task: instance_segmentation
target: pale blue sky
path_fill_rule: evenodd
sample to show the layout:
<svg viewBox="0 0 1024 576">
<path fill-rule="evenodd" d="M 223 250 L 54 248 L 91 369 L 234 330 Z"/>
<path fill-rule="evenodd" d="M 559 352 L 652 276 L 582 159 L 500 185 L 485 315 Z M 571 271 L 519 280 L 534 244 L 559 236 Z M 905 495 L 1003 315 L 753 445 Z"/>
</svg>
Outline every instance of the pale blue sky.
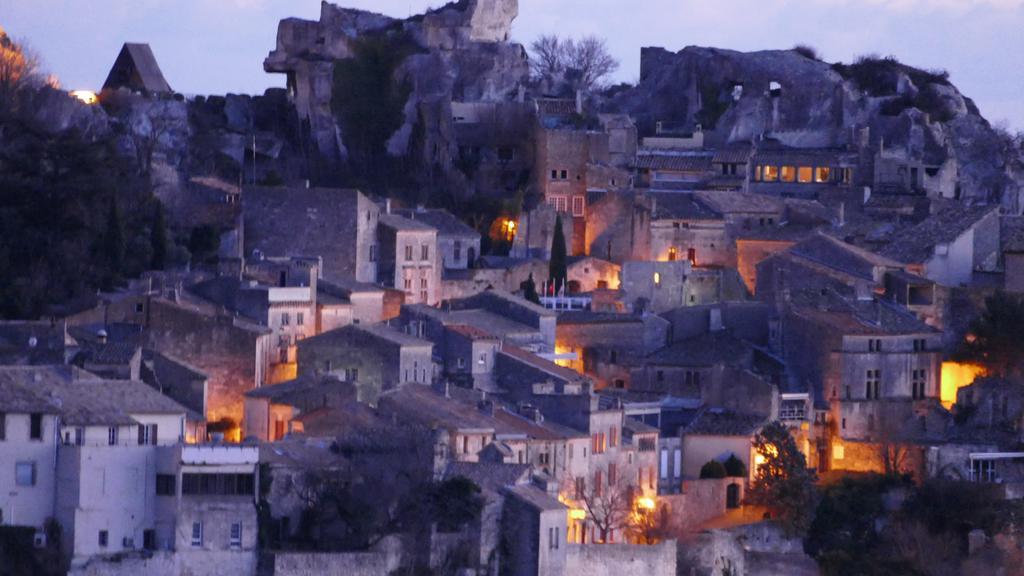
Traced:
<svg viewBox="0 0 1024 576">
<path fill-rule="evenodd" d="M 914 66 L 947 68 L 962 91 L 976 100 L 984 115 L 994 122 L 1005 120 L 1015 129 L 1024 130 L 1024 0 L 520 0 L 520 16 L 513 29 L 514 38 L 525 43 L 542 33 L 603 35 L 622 64 L 618 79 L 633 80 L 638 76 L 640 47 L 651 45 L 676 50 L 692 44 L 744 50 L 787 48 L 802 42 L 816 47 L 828 61 L 847 60 L 864 53 L 893 54 Z M 274 46 L 278 19 L 290 16 L 317 18 L 320 0 L 0 0 L 0 23 L 14 38 L 25 39 L 41 54 L 47 66 L 69 88 L 95 88 L 101 85 L 123 41 L 150 42 L 172 88 L 188 94 L 252 93 L 283 84 L 283 77 L 264 74 L 261 61 Z M 439 0 L 337 0 L 341 4 L 403 17 L 443 3 Z"/>
</svg>

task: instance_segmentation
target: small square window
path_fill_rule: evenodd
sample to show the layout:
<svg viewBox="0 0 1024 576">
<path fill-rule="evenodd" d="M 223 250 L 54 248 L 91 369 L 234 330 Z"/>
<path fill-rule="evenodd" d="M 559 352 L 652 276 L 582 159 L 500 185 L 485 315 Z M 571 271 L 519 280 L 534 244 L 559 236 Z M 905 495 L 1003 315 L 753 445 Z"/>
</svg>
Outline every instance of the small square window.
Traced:
<svg viewBox="0 0 1024 576">
<path fill-rule="evenodd" d="M 34 486 L 36 483 L 36 468 L 34 462 L 18 462 L 15 467 L 16 483 L 17 486 Z"/>
<path fill-rule="evenodd" d="M 229 545 L 233 548 L 241 548 L 242 532 L 242 524 L 237 522 L 231 524 L 230 531 L 230 540 Z"/>
<path fill-rule="evenodd" d="M 100 530 L 98 534 L 98 545 L 104 548 L 108 546 L 109 539 L 109 535 L 107 530 Z"/>
<path fill-rule="evenodd" d="M 192 526 L 191 543 L 192 547 L 201 547 L 203 544 L 203 526 L 201 522 L 193 522 Z"/>
</svg>

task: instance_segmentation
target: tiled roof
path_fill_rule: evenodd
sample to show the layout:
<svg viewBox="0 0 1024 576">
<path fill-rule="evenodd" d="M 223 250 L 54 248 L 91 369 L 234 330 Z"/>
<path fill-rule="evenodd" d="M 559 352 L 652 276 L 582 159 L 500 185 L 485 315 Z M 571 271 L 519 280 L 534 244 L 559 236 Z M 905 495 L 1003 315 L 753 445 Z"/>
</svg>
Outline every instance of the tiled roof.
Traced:
<svg viewBox="0 0 1024 576">
<path fill-rule="evenodd" d="M 499 340 L 496 336 L 486 331 L 476 327 L 464 324 L 455 324 L 453 325 L 448 325 L 447 329 L 471 340 Z"/>
<path fill-rule="evenodd" d="M 634 314 L 623 314 L 608 312 L 578 311 L 566 311 L 561 314 L 557 321 L 559 325 L 605 324 L 616 324 L 639 323 L 643 322 L 642 316 Z"/>
<path fill-rule="evenodd" d="M 128 342 L 108 342 L 104 343 L 92 342 L 83 342 L 77 359 L 94 364 L 115 366 L 128 364 L 140 349 L 138 345 Z"/>
<path fill-rule="evenodd" d="M 648 195 L 654 203 L 654 212 L 651 219 L 658 220 L 664 219 L 679 220 L 711 220 L 720 221 L 724 219 L 721 214 L 703 202 L 693 194 L 687 193 L 651 192 Z"/>
<path fill-rule="evenodd" d="M 746 164 L 749 160 L 753 150 L 748 146 L 738 146 L 720 149 L 714 151 L 713 162 L 721 163 Z"/>
<path fill-rule="evenodd" d="M 781 198 L 759 194 L 735 191 L 701 191 L 695 193 L 699 200 L 718 212 L 723 214 L 738 213 L 781 213 L 784 209 L 784 202 Z"/>
<path fill-rule="evenodd" d="M 404 210 L 396 212 L 406 218 L 422 222 L 438 230 L 439 235 L 452 236 L 464 238 L 479 238 L 480 234 L 471 227 L 460 220 L 452 214 L 444 210 L 432 209 L 418 209 L 414 210 Z"/>
<path fill-rule="evenodd" d="M 708 333 L 675 343 L 648 356 L 645 361 L 648 365 L 663 366 L 708 367 L 722 363 L 732 365 L 748 362 L 753 349 L 749 344 L 732 336 L 726 331 Z"/>
<path fill-rule="evenodd" d="M 962 207 L 958 206 L 943 210 L 918 224 L 892 236 L 889 244 L 880 250 L 880 254 L 897 261 L 909 264 L 923 263 L 934 255 L 934 250 L 937 245 L 952 242 L 986 216 L 999 209 L 995 206 Z"/>
<path fill-rule="evenodd" d="M 443 476 L 447 479 L 462 477 L 470 480 L 482 489 L 494 492 L 523 483 L 528 479 L 530 466 L 526 464 L 517 464 L 454 462 L 450 462 L 445 469 Z"/>
<path fill-rule="evenodd" d="M 580 374 L 570 369 L 558 365 L 550 361 L 525 351 L 520 348 L 508 345 L 503 347 L 500 353 L 551 375 L 567 381 L 575 381 L 584 378 Z"/>
<path fill-rule="evenodd" d="M 791 248 L 791 253 L 823 265 L 869 280 L 874 280 L 874 267 L 884 267 L 899 268 L 900 264 L 892 260 L 833 238 L 824 234 L 815 234 Z"/>
<path fill-rule="evenodd" d="M 686 427 L 684 434 L 701 435 L 742 436 L 752 436 L 768 421 L 765 417 L 753 414 L 745 414 L 717 408 L 709 408 L 700 412 L 694 421 Z"/>
<path fill-rule="evenodd" d="M 641 151 L 636 158 L 636 168 L 643 169 L 666 171 L 695 172 L 695 171 L 704 172 L 712 170 L 713 155 L 706 153 L 653 153 L 649 151 Z"/>
<path fill-rule="evenodd" d="M 556 498 L 550 495 L 546 492 L 532 485 L 523 485 L 508 489 L 509 493 L 518 499 L 541 511 L 560 510 L 566 510 L 567 506 L 563 504 Z"/>
<path fill-rule="evenodd" d="M 767 149 L 761 148 L 754 152 L 753 161 L 757 164 L 770 164 L 778 166 L 784 165 L 799 166 L 824 166 L 847 163 L 854 159 L 850 152 L 840 149 L 819 149 L 809 148 L 805 149 L 795 148 L 771 148 Z"/>
<path fill-rule="evenodd" d="M 799 293 L 794 294 L 794 302 L 793 313 L 804 318 L 829 326 L 841 334 L 850 335 L 895 335 L 932 334 L 938 332 L 935 328 L 927 325 L 907 310 L 880 300 L 863 301 L 844 298 L 829 292 L 827 296 L 814 294 L 815 303 L 803 305 L 799 301 L 803 296 Z"/>
<path fill-rule="evenodd" d="M 438 231 L 434 227 L 424 221 L 413 219 L 393 213 L 391 214 L 381 214 L 379 218 L 379 224 L 392 228 L 396 230 L 429 232 L 430 231 Z"/>
</svg>

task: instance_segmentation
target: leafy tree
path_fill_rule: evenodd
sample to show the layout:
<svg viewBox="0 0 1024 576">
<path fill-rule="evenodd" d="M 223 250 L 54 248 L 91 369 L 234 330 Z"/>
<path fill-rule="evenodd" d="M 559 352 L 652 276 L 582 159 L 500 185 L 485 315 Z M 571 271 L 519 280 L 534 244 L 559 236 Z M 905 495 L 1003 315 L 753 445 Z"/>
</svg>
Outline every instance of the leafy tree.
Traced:
<svg viewBox="0 0 1024 576">
<path fill-rule="evenodd" d="M 215 227 L 208 225 L 203 225 L 192 229 L 189 239 L 188 246 L 189 250 L 197 260 L 205 260 L 213 256 L 219 250 L 220 242 L 220 233 Z"/>
<path fill-rule="evenodd" d="M 551 251 L 551 257 L 549 263 L 549 280 L 552 282 L 556 295 L 567 282 L 567 259 L 565 238 L 562 224 L 561 215 L 557 215 L 553 236 Z"/>
<path fill-rule="evenodd" d="M 158 201 L 156 204 L 150 234 L 150 242 L 152 255 L 151 262 L 151 268 L 154 270 L 163 270 L 167 262 L 167 240 L 166 225 L 162 203 Z"/>
<path fill-rule="evenodd" d="M 748 472 L 745 464 L 733 454 L 728 458 L 724 464 L 725 471 L 729 477 L 738 477 L 742 478 L 747 476 Z"/>
<path fill-rule="evenodd" d="M 439 530 L 443 532 L 454 532 L 473 522 L 479 520 L 484 503 L 480 488 L 469 479 L 462 477 L 454 477 L 434 485 L 429 493 L 429 498 L 431 509 L 429 516 L 437 522 Z"/>
<path fill-rule="evenodd" d="M 767 507 L 789 535 L 797 535 L 806 532 L 813 514 L 816 495 L 815 485 L 816 473 L 807 467 L 806 461 L 786 427 L 778 422 L 771 422 L 755 437 L 755 450 L 765 459 L 756 469 L 754 482 L 747 494 L 748 503 Z"/>
<path fill-rule="evenodd" d="M 521 284 L 521 288 L 523 292 L 523 297 L 527 300 L 536 304 L 540 304 L 540 298 L 537 292 L 536 285 L 532 272 L 529 275 L 528 279 Z"/>
<path fill-rule="evenodd" d="M 727 477 L 727 471 L 724 465 L 716 460 L 712 460 L 702 465 L 700 472 L 700 479 L 719 479 Z"/>
<path fill-rule="evenodd" d="M 14 42 L 0 26 L 0 113 L 13 112 L 18 103 L 16 97 L 22 90 L 37 87 L 43 84 L 43 77 L 39 65 L 39 60 L 31 49 L 19 42 Z"/>
<path fill-rule="evenodd" d="M 1024 297 L 1010 294 L 1000 291 L 987 298 L 985 309 L 970 325 L 967 337 L 961 345 L 956 356 L 958 360 L 978 364 L 985 367 L 991 374 L 1005 376 L 1021 372 L 1024 367 L 1024 355 L 1020 354 L 1024 347 Z"/>
</svg>

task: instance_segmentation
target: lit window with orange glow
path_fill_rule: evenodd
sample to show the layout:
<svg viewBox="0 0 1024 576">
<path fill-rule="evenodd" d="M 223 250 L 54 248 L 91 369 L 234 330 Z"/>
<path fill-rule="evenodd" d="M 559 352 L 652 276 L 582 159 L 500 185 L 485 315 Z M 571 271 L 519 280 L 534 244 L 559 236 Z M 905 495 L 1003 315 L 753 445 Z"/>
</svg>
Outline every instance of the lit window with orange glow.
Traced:
<svg viewBox="0 0 1024 576">
<path fill-rule="evenodd" d="M 778 181 L 779 177 L 779 170 L 777 166 L 767 165 L 763 167 L 763 180 L 766 182 L 774 182 Z"/>
<path fill-rule="evenodd" d="M 802 166 L 798 168 L 797 174 L 797 178 L 799 183 L 811 183 L 813 178 L 813 168 L 809 166 Z"/>
<path fill-rule="evenodd" d="M 791 183 L 795 181 L 796 177 L 796 168 L 793 166 L 784 166 L 781 168 L 780 177 L 781 181 L 784 182 Z"/>
<path fill-rule="evenodd" d="M 943 406 L 949 409 L 957 402 L 957 394 L 960 389 L 972 385 L 976 378 L 987 375 L 986 369 L 978 365 L 952 362 L 944 362 L 941 367 L 941 382 L 940 399 Z"/>
<path fill-rule="evenodd" d="M 661 282 L 661 276 L 659 272 L 655 272 L 653 277 L 654 283 L 656 286 L 660 286 Z"/>
<path fill-rule="evenodd" d="M 817 167 L 815 170 L 815 183 L 828 183 L 831 179 L 831 169 L 828 167 Z"/>
<path fill-rule="evenodd" d="M 668 261 L 675 261 L 677 258 L 677 248 L 673 247 L 669 249 L 668 257 Z"/>
</svg>

